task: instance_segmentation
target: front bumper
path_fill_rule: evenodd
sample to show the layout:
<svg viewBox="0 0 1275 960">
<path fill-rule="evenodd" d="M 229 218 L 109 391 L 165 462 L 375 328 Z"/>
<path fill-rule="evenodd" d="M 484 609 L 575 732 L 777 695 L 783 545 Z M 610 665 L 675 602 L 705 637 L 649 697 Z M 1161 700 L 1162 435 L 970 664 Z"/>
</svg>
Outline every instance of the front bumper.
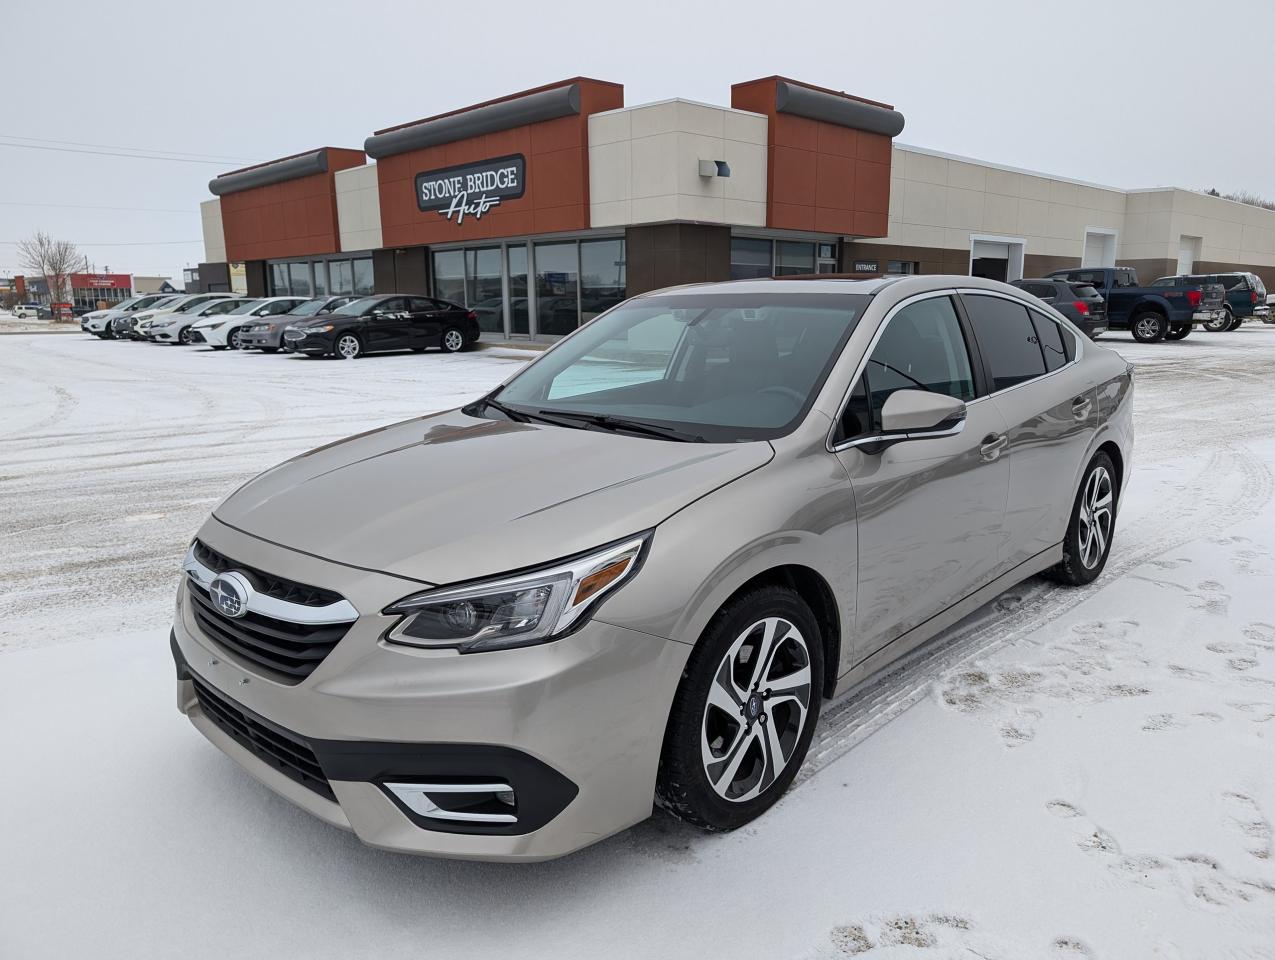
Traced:
<svg viewBox="0 0 1275 960">
<path fill-rule="evenodd" d="M 313 355 L 327 355 L 333 351 L 334 337 L 330 334 L 324 333 L 320 334 L 310 334 L 300 339 L 289 339 L 285 337 L 284 342 L 288 350 Z"/>
<path fill-rule="evenodd" d="M 514 650 L 467 655 L 386 645 L 380 638 L 395 618 L 376 612 L 421 585 L 383 574 L 357 572 L 250 538 L 210 520 L 200 538 L 239 563 L 270 571 L 285 570 L 300 581 L 341 591 L 363 614 L 316 670 L 293 686 L 265 677 L 208 638 L 194 620 L 186 583 L 180 589 L 172 642 L 178 673 L 178 707 L 207 738 L 270 788 L 329 823 L 352 830 L 368 845 L 402 852 L 485 860 L 539 860 L 562 856 L 630 826 L 651 814 L 658 762 L 669 709 L 691 647 L 596 620 L 557 642 Z M 513 788 L 516 824 L 475 827 L 419 815 L 393 794 L 385 784 L 468 780 L 498 780 Z M 268 730 L 294 738 L 311 750 L 324 784 L 304 784 L 210 715 L 221 707 L 207 697 L 223 699 Z"/>
<path fill-rule="evenodd" d="M 241 327 L 240 338 L 241 348 L 250 349 L 278 348 L 281 343 L 282 335 L 281 331 L 272 332 L 260 330 L 256 330 L 245 332 Z"/>
</svg>

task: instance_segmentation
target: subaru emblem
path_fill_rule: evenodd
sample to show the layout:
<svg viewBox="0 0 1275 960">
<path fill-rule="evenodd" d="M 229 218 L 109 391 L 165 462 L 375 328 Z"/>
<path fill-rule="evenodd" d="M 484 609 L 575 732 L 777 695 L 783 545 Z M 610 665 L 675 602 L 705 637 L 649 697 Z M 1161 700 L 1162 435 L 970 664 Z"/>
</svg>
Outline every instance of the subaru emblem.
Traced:
<svg viewBox="0 0 1275 960">
<path fill-rule="evenodd" d="M 222 573 L 214 578 L 209 587 L 210 597 L 217 611 L 227 618 L 238 618 L 244 616 L 248 609 L 248 601 L 252 591 L 251 585 L 243 575 L 237 572 Z"/>
</svg>

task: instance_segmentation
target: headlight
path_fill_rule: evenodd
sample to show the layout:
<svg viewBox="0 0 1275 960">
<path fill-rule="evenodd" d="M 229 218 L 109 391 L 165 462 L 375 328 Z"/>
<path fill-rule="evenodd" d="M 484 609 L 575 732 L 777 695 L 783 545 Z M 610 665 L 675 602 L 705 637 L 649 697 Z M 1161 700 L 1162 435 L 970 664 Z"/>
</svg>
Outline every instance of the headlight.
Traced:
<svg viewBox="0 0 1275 960">
<path fill-rule="evenodd" d="M 215 330 L 223 326 L 227 321 L 218 321 L 204 325 L 201 324 L 201 328 L 209 330 Z"/>
<path fill-rule="evenodd" d="M 463 654 L 524 646 L 550 640 L 577 624 L 600 598 L 620 587 L 636 572 L 650 538 L 649 532 L 540 570 L 458 587 L 433 590 L 407 597 L 384 611 L 405 617 L 385 637 L 390 642 L 419 647 L 456 649 Z"/>
<path fill-rule="evenodd" d="M 151 319 L 154 315 L 150 313 L 146 313 L 133 317 L 134 321 L 139 322 Z"/>
</svg>

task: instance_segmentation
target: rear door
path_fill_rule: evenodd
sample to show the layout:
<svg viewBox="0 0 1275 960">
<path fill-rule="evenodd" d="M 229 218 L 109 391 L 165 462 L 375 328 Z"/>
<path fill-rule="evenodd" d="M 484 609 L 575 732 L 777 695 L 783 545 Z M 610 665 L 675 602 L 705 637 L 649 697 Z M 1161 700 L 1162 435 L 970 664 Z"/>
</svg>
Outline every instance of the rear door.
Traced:
<svg viewBox="0 0 1275 960">
<path fill-rule="evenodd" d="M 963 291 L 961 297 L 981 353 L 993 403 L 1007 424 L 1009 485 L 1005 518 L 1006 544 L 1003 558 L 1006 570 L 1014 568 L 1061 541 L 1075 492 L 1073 485 L 1097 423 L 1093 394 L 1095 383 L 1084 380 L 1075 359 L 1083 347 L 1072 333 L 1043 312 L 1031 309 L 1020 301 L 987 292 Z"/>
<path fill-rule="evenodd" d="M 402 297 L 392 297 L 379 303 L 364 317 L 365 321 L 366 346 L 368 350 L 383 350 L 402 349 L 411 345 L 410 336 L 410 326 L 406 300 Z"/>
<path fill-rule="evenodd" d="M 856 507 L 859 546 L 856 632 L 863 646 L 855 651 L 856 659 L 865 658 L 996 577 L 1009 479 L 1008 461 L 1002 455 L 1006 425 L 994 403 L 978 399 L 977 362 L 950 290 L 903 302 L 886 318 L 847 402 L 835 451 L 848 474 Z M 968 402 L 966 420 L 955 435 L 900 442 L 875 452 L 870 439 L 881 431 L 880 409 L 893 391 L 906 388 L 936 391 Z"/>
<path fill-rule="evenodd" d="M 423 297 L 408 297 L 407 301 L 410 318 L 409 331 L 412 347 L 419 349 L 438 345 L 442 322 L 441 312 L 436 301 Z"/>
</svg>

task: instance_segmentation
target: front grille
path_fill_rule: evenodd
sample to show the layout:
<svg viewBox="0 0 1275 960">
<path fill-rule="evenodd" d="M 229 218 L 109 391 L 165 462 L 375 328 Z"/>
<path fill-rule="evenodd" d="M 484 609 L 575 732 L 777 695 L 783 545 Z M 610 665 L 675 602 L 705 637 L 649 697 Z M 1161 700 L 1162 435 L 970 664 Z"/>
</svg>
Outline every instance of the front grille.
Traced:
<svg viewBox="0 0 1275 960">
<path fill-rule="evenodd" d="M 259 592 L 277 599 L 306 606 L 319 607 L 330 605 L 343 599 L 341 595 L 333 591 L 299 583 L 275 576 L 254 568 L 239 564 L 216 551 L 197 539 L 193 545 L 196 559 L 215 573 L 222 573 L 228 570 L 236 570 L 247 574 Z"/>
<path fill-rule="evenodd" d="M 207 591 L 188 577 L 192 614 L 200 629 L 212 640 L 246 660 L 263 668 L 282 683 L 295 684 L 311 674 L 349 630 L 350 623 L 317 626 L 290 622 L 250 612 L 238 618 L 226 618 L 214 605 Z"/>
<path fill-rule="evenodd" d="M 206 685 L 196 677 L 192 677 L 195 693 L 202 712 L 219 728 L 251 753 L 297 782 L 330 801 L 336 802 L 335 796 L 313 752 L 306 742 L 283 728 L 256 717 L 237 704 Z"/>
</svg>

